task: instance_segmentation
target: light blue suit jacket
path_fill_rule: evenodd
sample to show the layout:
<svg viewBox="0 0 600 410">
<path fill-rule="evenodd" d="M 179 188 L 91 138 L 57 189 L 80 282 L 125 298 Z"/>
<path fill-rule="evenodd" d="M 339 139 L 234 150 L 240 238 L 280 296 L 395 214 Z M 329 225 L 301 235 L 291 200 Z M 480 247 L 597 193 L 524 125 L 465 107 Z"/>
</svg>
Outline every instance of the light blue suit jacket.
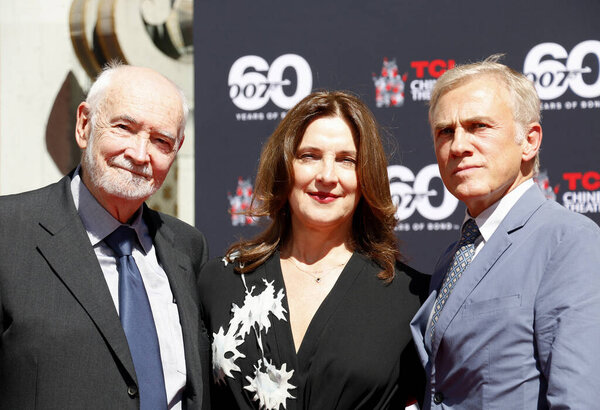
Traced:
<svg viewBox="0 0 600 410">
<path fill-rule="evenodd" d="M 456 243 L 449 247 L 438 263 L 432 277 L 429 297 L 413 319 L 411 326 L 414 340 L 427 374 L 427 384 L 424 409 L 538 409 L 557 408 L 591 409 L 600 408 L 600 318 L 600 228 L 588 218 L 571 212 L 554 202 L 545 199 L 537 186 L 532 186 L 517 202 L 456 284 L 441 313 L 429 351 L 424 340 L 428 319 L 442 281 L 455 251 Z"/>
</svg>

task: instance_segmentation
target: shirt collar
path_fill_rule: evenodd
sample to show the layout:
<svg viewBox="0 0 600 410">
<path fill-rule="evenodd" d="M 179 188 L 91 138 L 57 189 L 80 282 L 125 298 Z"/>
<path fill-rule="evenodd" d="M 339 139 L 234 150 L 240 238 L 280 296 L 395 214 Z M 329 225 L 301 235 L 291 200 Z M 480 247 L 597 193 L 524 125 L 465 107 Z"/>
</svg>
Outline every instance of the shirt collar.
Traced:
<svg viewBox="0 0 600 410">
<path fill-rule="evenodd" d="M 480 231 L 482 237 L 485 242 L 489 240 L 502 221 L 506 216 L 515 204 L 521 197 L 534 183 L 533 179 L 530 178 L 523 182 L 514 189 L 483 211 L 475 218 L 474 218 Z M 463 225 L 466 220 L 472 218 L 467 210 Z"/>
<path fill-rule="evenodd" d="M 104 208 L 100 204 L 88 189 L 83 182 L 80 175 L 80 164 L 76 169 L 70 184 L 73 199 L 78 213 L 93 247 L 95 246 L 122 224 L 116 219 Z M 148 228 L 142 217 L 143 207 L 140 207 L 134 215 L 134 218 L 130 225 L 135 231 L 145 254 L 152 248 L 152 240 L 149 234 Z"/>
</svg>

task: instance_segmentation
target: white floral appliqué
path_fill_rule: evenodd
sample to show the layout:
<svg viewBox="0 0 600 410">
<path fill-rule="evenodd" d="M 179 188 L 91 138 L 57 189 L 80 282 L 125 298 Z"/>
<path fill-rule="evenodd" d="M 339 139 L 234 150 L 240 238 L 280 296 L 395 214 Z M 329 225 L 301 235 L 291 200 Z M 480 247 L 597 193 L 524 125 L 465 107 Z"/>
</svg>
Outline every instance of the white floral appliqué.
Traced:
<svg viewBox="0 0 600 410">
<path fill-rule="evenodd" d="M 263 280 L 266 286 L 265 290 L 260 294 L 253 296 L 254 287 L 245 293 L 244 304 L 240 307 L 232 303 L 232 309 L 233 317 L 230 323 L 230 327 L 235 328 L 239 327 L 238 335 L 244 337 L 249 333 L 254 326 L 258 326 L 259 331 L 263 330 L 268 331 L 271 325 L 269 317 L 270 313 L 280 320 L 286 320 L 284 314 L 286 312 L 282 305 L 282 301 L 284 294 L 281 288 L 275 297 L 275 290 L 273 286 L 273 282 L 267 282 L 264 278 Z"/>
<path fill-rule="evenodd" d="M 296 388 L 289 383 L 294 370 L 287 372 L 285 363 L 279 369 L 267 360 L 260 359 L 255 367 L 254 377 L 247 376 L 246 379 L 250 384 L 243 388 L 254 393 L 253 400 L 260 402 L 260 407 L 269 410 L 278 410 L 281 404 L 285 407 L 286 398 L 295 398 L 289 394 L 289 390 Z"/>
<path fill-rule="evenodd" d="M 213 366 L 213 370 L 216 382 L 224 383 L 224 376 L 233 377 L 231 371 L 240 371 L 240 367 L 235 364 L 235 360 L 239 358 L 246 358 L 243 354 L 237 350 L 237 347 L 245 341 L 241 338 L 237 338 L 229 334 L 225 334 L 223 328 L 221 327 L 218 332 L 213 334 L 212 354 L 214 359 Z"/>
<path fill-rule="evenodd" d="M 225 376 L 234 378 L 232 371 L 241 371 L 235 361 L 247 357 L 237 349 L 251 332 L 255 334 L 262 357 L 254 366 L 254 377 L 245 376 L 249 384 L 243 388 L 254 393 L 253 401 L 258 401 L 261 409 L 270 410 L 279 410 L 280 406 L 286 407 L 286 399 L 294 398 L 288 391 L 296 388 L 289 383 L 294 371 L 287 371 L 287 365 L 283 364 L 279 369 L 264 357 L 261 332 L 268 332 L 271 327 L 271 314 L 276 319 L 286 321 L 285 312 L 282 302 L 284 295 L 283 288 L 276 293 L 273 283 L 263 278 L 265 289 L 259 294 L 254 295 L 255 287 L 248 289 L 245 279 L 245 274 L 240 274 L 246 290 L 243 306 L 232 305 L 232 317 L 226 332 L 221 327 L 217 333 L 213 333 L 213 371 L 216 383 L 225 383 Z M 227 267 L 227 262 L 224 258 L 223 262 Z"/>
</svg>

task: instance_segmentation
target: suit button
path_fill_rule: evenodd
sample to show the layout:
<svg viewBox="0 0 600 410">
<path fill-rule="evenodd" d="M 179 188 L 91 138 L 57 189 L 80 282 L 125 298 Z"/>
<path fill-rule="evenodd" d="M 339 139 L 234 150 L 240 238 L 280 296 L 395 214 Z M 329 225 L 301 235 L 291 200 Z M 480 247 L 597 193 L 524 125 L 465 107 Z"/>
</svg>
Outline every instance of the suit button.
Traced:
<svg viewBox="0 0 600 410">
<path fill-rule="evenodd" d="M 129 386 L 127 390 L 128 395 L 132 397 L 135 397 L 138 392 L 137 387 L 135 386 Z"/>
<path fill-rule="evenodd" d="M 436 405 L 440 404 L 442 403 L 444 399 L 444 395 L 442 393 L 438 392 L 434 394 L 433 400 Z"/>
</svg>

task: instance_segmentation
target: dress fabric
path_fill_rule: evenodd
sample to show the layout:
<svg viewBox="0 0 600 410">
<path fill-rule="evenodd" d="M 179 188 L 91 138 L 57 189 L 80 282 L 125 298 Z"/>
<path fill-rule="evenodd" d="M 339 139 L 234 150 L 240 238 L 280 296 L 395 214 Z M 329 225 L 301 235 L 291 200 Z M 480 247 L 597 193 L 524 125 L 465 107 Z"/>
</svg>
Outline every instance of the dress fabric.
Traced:
<svg viewBox="0 0 600 410">
<path fill-rule="evenodd" d="M 200 300 L 203 317 L 212 341 L 213 377 L 211 385 L 213 409 L 371 409 L 403 408 L 408 396 L 421 398 L 424 374 L 415 352 L 410 333 L 409 323 L 420 305 L 420 296 L 426 295 L 428 277 L 402 264 L 397 265 L 395 280 L 388 284 L 376 276 L 381 270 L 373 261 L 358 253 L 354 253 L 332 289 L 313 317 L 297 354 L 289 321 L 289 312 L 279 255 L 277 251 L 267 262 L 252 272 L 241 274 L 234 272 L 233 265 L 220 259 L 213 260 L 203 267 L 199 281 Z"/>
</svg>

